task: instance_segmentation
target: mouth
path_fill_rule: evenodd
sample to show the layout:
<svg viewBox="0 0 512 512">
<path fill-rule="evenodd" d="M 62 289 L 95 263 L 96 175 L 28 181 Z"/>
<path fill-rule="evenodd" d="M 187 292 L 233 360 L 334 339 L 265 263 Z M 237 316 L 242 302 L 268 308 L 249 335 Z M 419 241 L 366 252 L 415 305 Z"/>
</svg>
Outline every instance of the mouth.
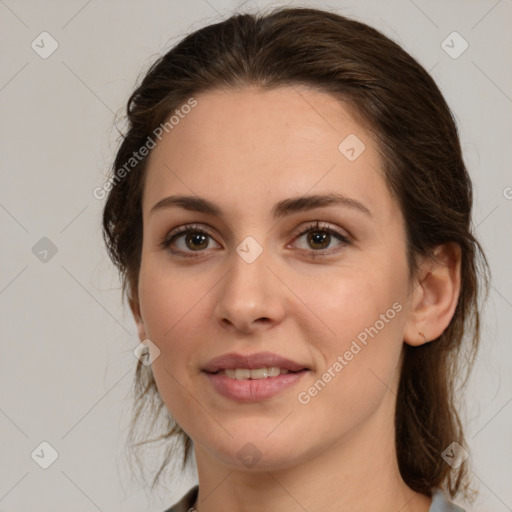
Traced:
<svg viewBox="0 0 512 512">
<path fill-rule="evenodd" d="M 269 352 L 262 352 L 257 354 L 245 355 L 233 353 L 222 355 L 212 360 L 202 369 L 202 373 L 207 377 L 214 390 L 226 398 L 239 402 L 257 402 L 270 399 L 295 386 L 311 370 L 306 365 Z"/>
</svg>

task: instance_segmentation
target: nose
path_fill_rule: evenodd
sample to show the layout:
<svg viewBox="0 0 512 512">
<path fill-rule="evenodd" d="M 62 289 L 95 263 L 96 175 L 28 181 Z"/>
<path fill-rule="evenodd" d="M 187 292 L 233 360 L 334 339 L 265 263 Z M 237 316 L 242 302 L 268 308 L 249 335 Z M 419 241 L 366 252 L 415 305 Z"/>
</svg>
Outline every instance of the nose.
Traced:
<svg viewBox="0 0 512 512">
<path fill-rule="evenodd" d="M 283 320 L 285 313 L 285 292 L 286 288 L 267 264 L 266 250 L 255 261 L 248 263 L 237 253 L 232 254 L 233 263 L 231 268 L 219 285 L 215 313 L 216 317 L 222 328 L 247 334 L 272 328 Z"/>
</svg>

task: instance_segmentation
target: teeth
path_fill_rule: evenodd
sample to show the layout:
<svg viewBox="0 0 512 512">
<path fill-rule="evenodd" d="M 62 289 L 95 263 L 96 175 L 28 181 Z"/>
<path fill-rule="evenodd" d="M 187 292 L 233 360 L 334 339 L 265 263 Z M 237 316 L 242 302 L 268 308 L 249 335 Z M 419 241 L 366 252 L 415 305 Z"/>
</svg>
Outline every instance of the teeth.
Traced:
<svg viewBox="0 0 512 512">
<path fill-rule="evenodd" d="M 269 376 L 272 377 L 276 376 L 280 374 L 284 374 L 289 373 L 289 370 L 287 369 L 281 369 L 277 367 L 270 367 L 269 370 Z"/>
<path fill-rule="evenodd" d="M 219 373 L 227 376 L 227 377 L 239 380 L 256 379 L 264 379 L 270 377 L 274 377 L 283 374 L 289 373 L 289 369 L 281 369 L 278 367 L 263 367 L 265 368 L 251 369 L 227 369 Z"/>
<path fill-rule="evenodd" d="M 242 380 L 249 379 L 251 376 L 251 371 L 247 369 L 236 369 L 235 372 L 235 378 L 238 380 Z"/>
</svg>

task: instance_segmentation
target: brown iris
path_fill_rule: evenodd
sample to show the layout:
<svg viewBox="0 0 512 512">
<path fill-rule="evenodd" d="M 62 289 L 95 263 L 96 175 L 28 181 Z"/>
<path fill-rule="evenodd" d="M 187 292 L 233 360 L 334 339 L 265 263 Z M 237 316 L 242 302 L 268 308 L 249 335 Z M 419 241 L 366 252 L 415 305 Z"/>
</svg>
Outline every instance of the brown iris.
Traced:
<svg viewBox="0 0 512 512">
<path fill-rule="evenodd" d="M 322 249 L 329 245 L 330 238 L 330 234 L 327 233 L 323 231 L 317 230 L 315 231 L 311 231 L 308 235 L 307 239 L 309 244 L 323 244 L 322 247 L 317 247 L 315 248 Z M 325 244 L 326 239 L 327 240 L 327 244 Z"/>
<path fill-rule="evenodd" d="M 192 250 L 201 249 L 205 249 L 208 245 L 208 240 L 207 237 L 209 236 L 202 233 L 189 233 L 186 237 L 185 242 L 188 248 Z"/>
</svg>

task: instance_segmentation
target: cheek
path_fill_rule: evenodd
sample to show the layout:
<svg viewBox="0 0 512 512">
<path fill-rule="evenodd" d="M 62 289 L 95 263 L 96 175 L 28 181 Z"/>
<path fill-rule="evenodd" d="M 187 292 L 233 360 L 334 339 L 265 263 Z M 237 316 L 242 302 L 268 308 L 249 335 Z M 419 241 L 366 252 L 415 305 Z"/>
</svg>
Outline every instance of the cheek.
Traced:
<svg viewBox="0 0 512 512">
<path fill-rule="evenodd" d="M 319 370 L 321 379 L 329 382 L 321 392 L 323 398 L 317 401 L 342 403 L 349 408 L 371 408 L 385 393 L 387 385 L 392 385 L 403 344 L 403 334 L 406 321 L 407 267 L 396 260 L 395 266 L 383 264 L 357 268 L 353 267 L 339 274 L 337 278 L 323 281 L 323 287 L 317 287 L 309 293 L 308 307 L 328 326 L 322 336 L 314 337 L 311 342 L 323 366 Z"/>
<path fill-rule="evenodd" d="M 160 393 L 167 407 L 174 412 L 186 398 L 184 390 L 188 385 L 193 358 L 199 349 L 197 345 L 199 339 L 198 332 L 199 326 L 204 325 L 205 319 L 201 316 L 206 314 L 205 307 L 206 303 L 205 294 L 208 288 L 203 283 L 195 285 L 176 272 L 171 274 L 158 266 L 149 264 L 142 266 L 139 283 L 139 295 L 141 311 L 147 336 L 160 349 L 160 356 L 152 363 L 153 373 Z"/>
<path fill-rule="evenodd" d="M 360 425 L 376 411 L 385 399 L 394 400 L 394 389 L 398 375 L 405 315 L 405 308 L 401 301 L 401 293 L 390 281 L 365 274 L 357 275 L 353 272 L 351 278 L 329 288 L 330 302 L 325 301 L 322 294 L 316 292 L 315 303 L 321 317 L 334 333 L 326 330 L 324 335 L 316 337 L 312 343 L 321 363 L 314 378 L 298 390 L 298 411 L 305 416 L 312 431 L 325 432 L 327 437 L 350 431 Z"/>
<path fill-rule="evenodd" d="M 343 344 L 357 337 L 360 333 L 364 333 L 374 325 L 380 333 L 397 333 L 403 325 L 403 313 L 407 290 L 405 284 L 405 273 L 398 269 L 392 270 L 370 265 L 366 267 L 351 267 L 338 272 L 333 276 L 315 281 L 315 286 L 311 287 L 311 281 L 305 284 L 300 292 L 311 312 L 323 321 L 326 327 L 325 333 L 332 336 L 324 336 L 325 340 L 330 339 L 334 348 L 339 343 Z"/>
<path fill-rule="evenodd" d="M 194 276 L 189 272 L 184 272 L 180 270 L 171 270 L 162 258 L 152 258 L 148 256 L 142 263 L 139 281 L 139 295 L 141 307 L 141 311 L 149 338 L 158 343 L 159 340 L 163 344 L 163 348 L 169 343 L 177 341 L 182 337 L 175 334 L 182 330 L 182 323 L 187 321 L 188 317 L 196 314 L 201 308 L 203 300 L 214 283 L 209 285 L 204 276 Z"/>
</svg>

